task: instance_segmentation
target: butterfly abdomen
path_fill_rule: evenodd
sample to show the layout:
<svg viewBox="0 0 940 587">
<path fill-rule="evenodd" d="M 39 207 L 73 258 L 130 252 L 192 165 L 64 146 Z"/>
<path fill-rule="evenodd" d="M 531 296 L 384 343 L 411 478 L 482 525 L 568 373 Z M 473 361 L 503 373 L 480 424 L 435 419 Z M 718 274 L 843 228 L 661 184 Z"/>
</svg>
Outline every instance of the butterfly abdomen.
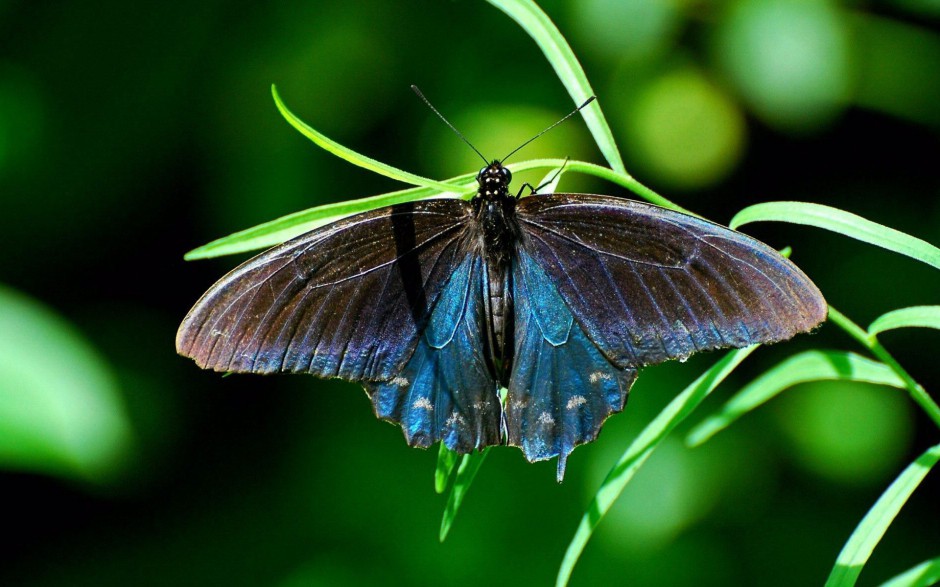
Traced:
<svg viewBox="0 0 940 587">
<path fill-rule="evenodd" d="M 510 265 L 493 262 L 487 258 L 486 268 L 485 313 L 488 337 L 489 355 L 495 377 L 501 386 L 507 386 L 513 355 L 514 307 L 511 292 L 512 287 Z"/>
</svg>

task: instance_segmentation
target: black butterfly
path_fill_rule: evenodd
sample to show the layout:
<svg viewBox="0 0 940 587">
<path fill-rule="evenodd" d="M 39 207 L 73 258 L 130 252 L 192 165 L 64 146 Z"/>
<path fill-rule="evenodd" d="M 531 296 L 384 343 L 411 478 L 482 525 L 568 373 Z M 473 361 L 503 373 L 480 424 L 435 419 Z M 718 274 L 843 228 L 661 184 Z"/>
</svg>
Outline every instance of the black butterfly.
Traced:
<svg viewBox="0 0 940 587">
<path fill-rule="evenodd" d="M 409 445 L 425 447 L 439 441 L 460 454 L 498 444 L 518 445 L 530 462 L 558 456 L 558 480 L 564 476 L 566 458 L 576 446 L 594 440 L 606 418 L 622 409 L 639 367 L 707 350 L 781 341 L 817 326 L 826 317 L 827 305 L 818 289 L 795 265 L 759 241 L 711 222 L 656 206 L 610 196 L 560 193 L 517 198 L 508 191 L 512 173 L 497 159 L 478 172 L 479 191 L 472 200 L 432 199 L 375 209 L 308 232 L 243 263 L 208 290 L 184 319 L 177 336 L 177 350 L 202 367 L 227 372 L 295 372 L 362 382 L 378 417 L 401 425 Z"/>
</svg>

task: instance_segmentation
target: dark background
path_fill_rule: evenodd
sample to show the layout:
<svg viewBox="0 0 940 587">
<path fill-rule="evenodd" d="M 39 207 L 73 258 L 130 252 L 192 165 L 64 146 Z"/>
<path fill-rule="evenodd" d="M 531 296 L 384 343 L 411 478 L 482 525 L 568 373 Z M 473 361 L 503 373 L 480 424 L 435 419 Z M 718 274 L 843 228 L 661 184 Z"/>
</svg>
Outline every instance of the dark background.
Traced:
<svg viewBox="0 0 940 587">
<path fill-rule="evenodd" d="M 304 377 L 219 377 L 174 354 L 177 325 L 196 298 L 239 259 L 184 263 L 182 253 L 215 238 L 311 206 L 402 189 L 401 185 L 335 159 L 292 130 L 274 108 L 269 85 L 276 83 L 286 104 L 313 127 L 367 156 L 439 180 L 477 169 L 481 163 L 408 90 L 413 82 L 490 158 L 507 152 L 574 107 L 533 41 L 500 11 L 483 2 L 270 2 L 248 9 L 238 3 L 6 2 L 0 1 L 0 456 L 4 548 L 0 553 L 0 585 L 190 585 L 546 584 L 552 581 L 582 512 L 606 473 L 632 438 L 672 397 L 720 356 L 715 354 L 644 370 L 625 413 L 610 420 L 598 441 L 573 453 L 564 485 L 554 482 L 554 463 L 526 464 L 517 449 L 492 450 L 445 544 L 436 541 L 444 499 L 432 490 L 436 451 L 409 450 L 396 427 L 377 421 L 358 385 Z M 543 4 L 580 57 L 632 174 L 676 202 L 723 224 L 745 205 L 772 200 L 804 200 L 839 207 L 937 244 L 940 240 L 940 11 L 928 0 L 866 2 L 569 0 Z M 697 450 L 684 448 L 682 430 L 660 448 L 598 529 L 573 577 L 573 584 L 689 585 L 821 585 L 853 527 L 894 477 L 937 438 L 937 430 L 902 390 L 850 383 L 818 383 L 791 389 Z M 831 304 L 862 325 L 896 307 L 939 303 L 940 273 L 924 264 L 821 230 L 784 224 L 755 224 L 743 229 L 776 247 L 793 246 L 793 259 L 817 282 Z M 861 582 L 874 584 L 938 553 L 940 484 L 934 471 L 916 492 L 873 555 Z M 829 323 L 816 334 L 757 351 L 690 421 L 698 421 L 747 381 L 788 355 L 812 347 L 864 351 Z M 906 330 L 883 334 L 884 345 L 934 397 L 939 386 L 936 331 Z M 565 156 L 604 163 L 580 120 L 574 119 L 529 146 L 516 159 Z M 619 188 L 569 173 L 561 188 L 629 195 Z"/>
</svg>

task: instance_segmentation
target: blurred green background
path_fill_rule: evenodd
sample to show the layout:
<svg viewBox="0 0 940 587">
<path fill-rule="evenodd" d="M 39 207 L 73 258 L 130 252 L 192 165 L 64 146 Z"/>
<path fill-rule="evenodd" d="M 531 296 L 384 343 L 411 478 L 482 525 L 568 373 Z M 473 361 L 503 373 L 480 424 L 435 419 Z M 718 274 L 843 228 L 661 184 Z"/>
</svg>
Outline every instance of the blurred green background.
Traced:
<svg viewBox="0 0 940 587">
<path fill-rule="evenodd" d="M 598 442 L 573 453 L 564 485 L 554 483 L 554 463 L 526 464 L 517 449 L 495 449 L 483 466 L 445 545 L 436 540 L 443 499 L 432 491 L 436 452 L 406 448 L 399 429 L 376 420 L 359 386 L 305 377 L 220 377 L 174 355 L 174 330 L 194 300 L 238 260 L 183 263 L 182 253 L 214 238 L 311 206 L 400 189 L 400 185 L 337 160 L 292 130 L 274 109 L 269 86 L 275 82 L 289 107 L 316 128 L 353 149 L 406 170 L 440 179 L 474 170 L 481 164 L 409 91 L 414 82 L 486 155 L 501 156 L 574 107 L 534 43 L 507 16 L 481 0 L 227 3 L 31 2 L 4 0 L 0 2 L 0 493 L 5 547 L 0 553 L 0 585 L 429 585 L 546 584 L 552 581 L 582 511 L 605 474 L 640 427 L 719 355 L 644 370 L 625 413 L 610 420 Z M 543 4 L 581 59 L 633 174 L 674 201 L 723 224 L 745 205 L 768 200 L 806 200 L 837 206 L 938 244 L 940 237 L 940 6 L 935 0 L 827 1 L 779 0 L 546 0 Z M 937 438 L 937 431 L 900 390 L 835 382 L 795 387 L 699 449 L 686 450 L 679 434 L 657 452 L 598 530 L 573 577 L 574 585 L 821 585 L 849 533 L 895 475 Z M 940 302 L 940 273 L 920 263 L 818 230 L 787 225 L 752 225 L 745 230 L 777 247 L 794 246 L 793 259 L 816 281 L 832 304 L 862 325 L 891 308 Z M 939 552 L 940 472 L 933 472 L 902 511 L 861 577 L 873 585 Z M 758 351 L 690 420 L 694 423 L 765 367 L 809 346 L 861 350 L 828 324 L 818 334 Z M 935 399 L 940 389 L 937 331 L 902 330 L 885 334 L 881 340 Z M 604 163 L 578 119 L 541 138 L 515 159 L 564 156 Z M 598 181 L 567 175 L 561 188 L 629 195 Z"/>
</svg>

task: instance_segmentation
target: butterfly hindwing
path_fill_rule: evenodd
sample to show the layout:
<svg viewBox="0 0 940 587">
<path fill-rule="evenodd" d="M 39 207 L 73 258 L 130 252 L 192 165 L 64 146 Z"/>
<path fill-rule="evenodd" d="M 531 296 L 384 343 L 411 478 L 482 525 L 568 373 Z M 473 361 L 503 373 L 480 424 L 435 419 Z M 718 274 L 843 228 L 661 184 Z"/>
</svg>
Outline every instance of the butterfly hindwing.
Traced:
<svg viewBox="0 0 940 587">
<path fill-rule="evenodd" d="M 563 478 L 567 455 L 578 445 L 594 440 L 607 417 L 622 410 L 629 390 L 637 374 L 636 368 L 614 365 L 586 335 L 553 283 L 540 266 L 525 250 L 520 250 L 514 261 L 512 279 L 515 308 L 515 357 L 509 384 L 506 409 L 508 443 L 520 447 L 529 461 L 558 457 L 558 480 Z"/>
<path fill-rule="evenodd" d="M 220 280 L 197 303 L 181 324 L 177 337 L 177 351 L 193 358 L 202 367 L 222 371 L 269 373 L 282 371 L 311 373 L 320 376 L 369 381 L 388 380 L 396 375 L 410 358 L 432 310 L 451 275 L 470 255 L 466 232 L 471 212 L 468 202 L 449 198 L 408 203 L 369 211 L 311 231 L 247 261 Z"/>
<path fill-rule="evenodd" d="M 443 291 L 411 358 L 398 374 L 387 382 L 365 384 L 378 417 L 401 424 L 409 445 L 426 447 L 440 440 L 452 450 L 462 453 L 500 443 L 500 404 L 495 380 L 487 365 L 483 349 L 484 304 L 483 299 L 482 258 L 475 255 L 465 260 L 456 270 Z"/>
<path fill-rule="evenodd" d="M 553 194 L 522 198 L 516 208 L 522 236 L 521 247 L 544 269 L 584 332 L 615 365 L 635 367 L 685 357 L 697 351 L 784 340 L 814 327 L 826 317 L 827 306 L 818 289 L 798 268 L 769 247 L 749 237 L 713 223 L 648 204 L 613 197 L 578 194 Z"/>
</svg>

